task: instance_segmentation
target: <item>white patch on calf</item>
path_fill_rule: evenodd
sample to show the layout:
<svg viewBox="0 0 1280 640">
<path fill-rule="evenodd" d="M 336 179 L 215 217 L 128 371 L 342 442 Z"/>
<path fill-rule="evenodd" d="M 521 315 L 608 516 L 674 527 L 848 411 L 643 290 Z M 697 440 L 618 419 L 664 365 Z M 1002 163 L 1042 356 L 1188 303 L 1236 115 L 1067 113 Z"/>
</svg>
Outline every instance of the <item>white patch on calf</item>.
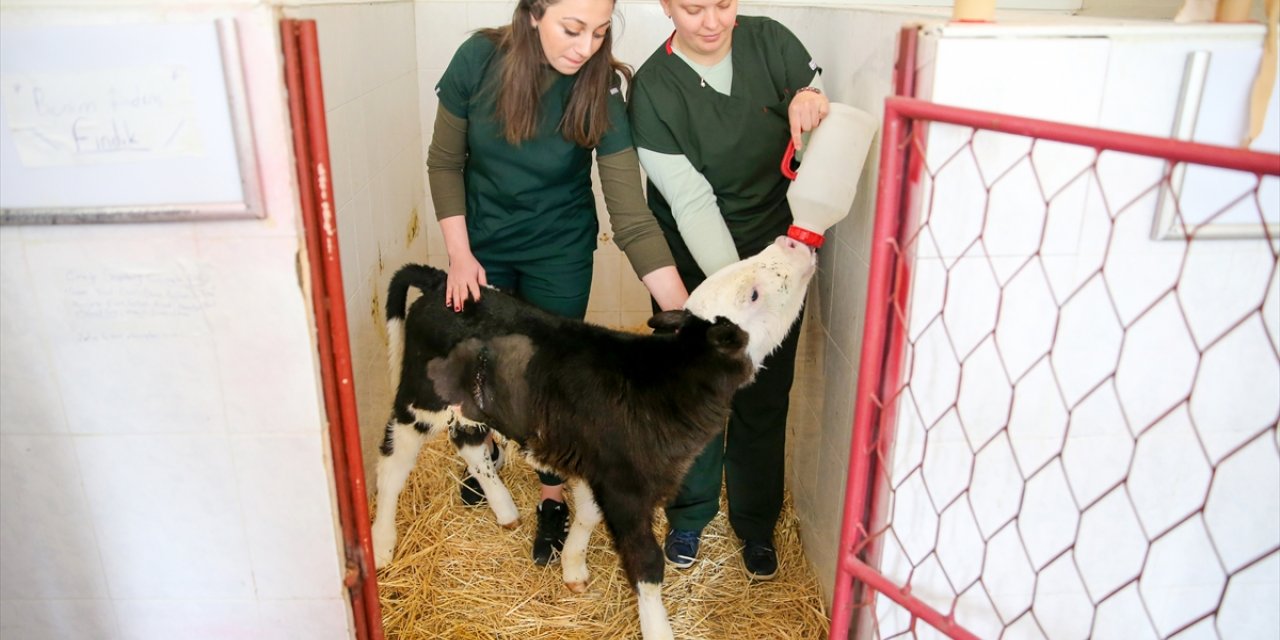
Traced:
<svg viewBox="0 0 1280 640">
<path fill-rule="evenodd" d="M 428 425 L 427 431 L 424 435 L 429 439 L 437 436 L 443 432 L 443 428 L 449 424 L 451 415 L 454 413 L 452 408 L 447 408 L 441 411 L 431 411 L 422 409 L 412 405 L 409 407 L 412 412 L 417 423 L 421 425 Z"/>
<path fill-rule="evenodd" d="M 665 640 L 674 638 L 667 613 L 661 597 L 661 584 L 642 582 L 635 585 L 638 600 L 638 606 L 641 630 L 644 640 Z"/>
<path fill-rule="evenodd" d="M 518 523 L 518 511 L 508 490 L 502 482 L 497 473 L 494 462 L 489 455 L 490 445 L 484 443 L 459 447 L 459 453 L 466 462 L 470 473 L 475 476 L 484 492 L 485 497 L 499 524 L 505 528 L 514 528 Z"/>
<path fill-rule="evenodd" d="M 371 530 L 376 569 L 384 567 L 392 558 L 397 537 L 395 519 L 398 498 L 407 478 L 415 463 L 424 438 L 413 425 L 397 423 L 392 426 L 392 454 L 379 457 L 376 473 L 377 498 L 375 519 Z"/>
<path fill-rule="evenodd" d="M 737 324 L 749 337 L 747 352 L 757 370 L 765 357 L 779 346 L 799 316 L 810 281 L 816 269 L 816 255 L 806 245 L 785 237 L 781 237 L 758 254 L 727 266 L 714 273 L 693 291 L 683 308 L 699 317 L 711 321 L 720 316 Z"/>
<path fill-rule="evenodd" d="M 602 517 L 591 490 L 584 480 L 573 480 L 571 487 L 571 493 L 573 500 L 574 519 L 566 539 L 561 556 L 562 572 L 564 584 L 574 593 L 581 593 L 586 590 L 589 576 L 586 560 L 588 543 L 593 530 L 599 523 Z"/>
<path fill-rule="evenodd" d="M 397 318 L 392 318 L 387 320 L 388 346 L 388 360 L 391 386 L 395 388 L 399 386 L 401 378 L 401 367 L 403 360 L 403 346 L 404 338 L 403 319 Z"/>
</svg>

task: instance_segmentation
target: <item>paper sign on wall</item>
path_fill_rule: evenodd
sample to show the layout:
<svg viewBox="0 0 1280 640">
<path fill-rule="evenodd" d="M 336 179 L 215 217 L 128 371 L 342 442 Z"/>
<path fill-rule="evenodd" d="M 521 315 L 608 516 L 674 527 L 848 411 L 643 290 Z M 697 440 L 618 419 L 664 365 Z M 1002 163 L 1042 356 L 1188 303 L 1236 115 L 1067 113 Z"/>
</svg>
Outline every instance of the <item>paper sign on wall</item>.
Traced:
<svg viewBox="0 0 1280 640">
<path fill-rule="evenodd" d="M 9 75 L 0 76 L 7 111 L 8 125 L 22 164 L 28 167 L 51 167 L 106 163 L 123 163 L 202 154 L 203 148 L 188 72 L 184 66 L 156 66 L 116 69 L 108 73 L 56 73 Z"/>
</svg>

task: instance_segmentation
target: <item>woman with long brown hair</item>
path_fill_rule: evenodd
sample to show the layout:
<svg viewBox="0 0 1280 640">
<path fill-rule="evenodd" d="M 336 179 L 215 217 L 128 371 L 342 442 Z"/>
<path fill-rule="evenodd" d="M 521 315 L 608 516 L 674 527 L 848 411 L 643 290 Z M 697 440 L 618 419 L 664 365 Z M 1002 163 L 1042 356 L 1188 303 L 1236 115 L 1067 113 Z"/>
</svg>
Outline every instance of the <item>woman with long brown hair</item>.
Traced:
<svg viewBox="0 0 1280 640">
<path fill-rule="evenodd" d="M 661 308 L 679 309 L 687 296 L 662 233 L 644 201 L 638 163 L 622 98 L 622 80 L 630 80 L 630 69 L 613 57 L 611 31 L 614 0 L 519 0 L 510 25 L 478 31 L 458 49 L 435 90 L 440 101 L 427 160 L 430 190 L 450 261 L 445 304 L 459 311 L 468 299 L 480 299 L 482 285 L 502 288 L 552 313 L 582 319 L 586 314 L 598 228 L 590 171 L 594 152 L 614 238 Z M 569 519 L 559 477 L 539 471 L 542 484 L 533 559 L 544 566 L 563 545 Z M 463 503 L 478 504 L 485 500 L 478 482 L 470 475 L 462 482 Z M 461 432 L 452 435 L 459 444 L 479 444 L 482 436 Z"/>
</svg>

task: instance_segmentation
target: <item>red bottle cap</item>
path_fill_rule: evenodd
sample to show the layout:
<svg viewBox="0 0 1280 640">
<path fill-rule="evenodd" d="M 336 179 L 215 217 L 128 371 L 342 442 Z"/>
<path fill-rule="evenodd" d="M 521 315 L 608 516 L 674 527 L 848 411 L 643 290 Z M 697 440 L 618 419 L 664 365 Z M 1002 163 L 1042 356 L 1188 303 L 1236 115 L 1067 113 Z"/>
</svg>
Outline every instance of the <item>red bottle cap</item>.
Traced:
<svg viewBox="0 0 1280 640">
<path fill-rule="evenodd" d="M 817 249 L 823 245 L 825 237 L 822 234 L 816 233 L 800 227 L 793 225 L 788 228 L 787 236 L 798 241 Z"/>
</svg>

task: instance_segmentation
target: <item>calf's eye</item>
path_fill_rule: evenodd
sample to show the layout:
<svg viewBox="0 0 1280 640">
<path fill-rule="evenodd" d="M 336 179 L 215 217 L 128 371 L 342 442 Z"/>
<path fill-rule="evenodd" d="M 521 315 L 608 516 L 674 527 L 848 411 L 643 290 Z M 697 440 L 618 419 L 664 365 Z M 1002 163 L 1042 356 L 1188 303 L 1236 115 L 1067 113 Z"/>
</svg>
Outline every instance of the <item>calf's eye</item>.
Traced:
<svg viewBox="0 0 1280 640">
<path fill-rule="evenodd" d="M 753 289 L 751 293 L 751 297 L 750 298 L 751 302 L 754 302 L 758 300 L 759 296 L 758 290 L 754 289 Z"/>
</svg>

